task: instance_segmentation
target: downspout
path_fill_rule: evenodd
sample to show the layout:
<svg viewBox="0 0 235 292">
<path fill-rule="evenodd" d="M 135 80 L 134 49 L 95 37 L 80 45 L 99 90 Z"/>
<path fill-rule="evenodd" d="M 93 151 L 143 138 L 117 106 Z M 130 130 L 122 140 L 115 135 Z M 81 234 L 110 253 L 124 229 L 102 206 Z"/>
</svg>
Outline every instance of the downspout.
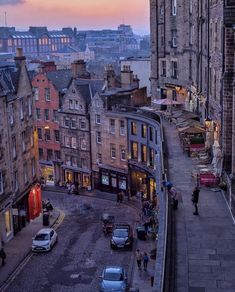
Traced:
<svg viewBox="0 0 235 292">
<path fill-rule="evenodd" d="M 208 119 L 209 117 L 209 107 L 210 85 L 210 0 L 207 0 L 207 69 L 208 67 L 207 74 L 207 90 L 206 107 L 206 114 L 205 118 Z"/>
</svg>

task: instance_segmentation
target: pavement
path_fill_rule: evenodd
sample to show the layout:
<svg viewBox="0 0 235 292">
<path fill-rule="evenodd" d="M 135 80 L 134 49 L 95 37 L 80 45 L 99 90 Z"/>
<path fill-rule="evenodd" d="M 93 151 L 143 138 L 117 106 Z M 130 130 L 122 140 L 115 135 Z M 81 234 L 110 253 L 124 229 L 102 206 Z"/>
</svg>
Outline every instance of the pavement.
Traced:
<svg viewBox="0 0 235 292">
<path fill-rule="evenodd" d="M 193 215 L 194 209 L 191 199 L 192 191 L 195 186 L 195 182 L 191 176 L 191 172 L 195 167 L 197 162 L 183 153 L 180 143 L 177 131 L 172 124 L 166 121 L 164 122 L 165 136 L 168 146 L 169 178 L 175 187 L 181 191 L 182 197 L 179 203 L 178 209 L 174 213 L 174 219 L 176 228 L 175 233 L 175 251 L 176 255 L 175 264 L 175 275 L 174 292 L 235 292 L 235 226 L 222 191 L 218 189 L 202 187 L 200 192 L 198 208 L 199 210 L 199 216 Z"/>
</svg>

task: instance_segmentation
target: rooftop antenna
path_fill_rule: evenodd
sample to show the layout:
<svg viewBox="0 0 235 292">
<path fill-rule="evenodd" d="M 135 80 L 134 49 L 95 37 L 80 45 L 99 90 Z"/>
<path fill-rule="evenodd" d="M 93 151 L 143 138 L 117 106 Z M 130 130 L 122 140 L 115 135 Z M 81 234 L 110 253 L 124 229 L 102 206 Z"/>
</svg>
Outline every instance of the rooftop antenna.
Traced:
<svg viewBox="0 0 235 292">
<path fill-rule="evenodd" d="M 7 12 L 3 13 L 5 14 L 5 27 L 7 27 Z"/>
</svg>

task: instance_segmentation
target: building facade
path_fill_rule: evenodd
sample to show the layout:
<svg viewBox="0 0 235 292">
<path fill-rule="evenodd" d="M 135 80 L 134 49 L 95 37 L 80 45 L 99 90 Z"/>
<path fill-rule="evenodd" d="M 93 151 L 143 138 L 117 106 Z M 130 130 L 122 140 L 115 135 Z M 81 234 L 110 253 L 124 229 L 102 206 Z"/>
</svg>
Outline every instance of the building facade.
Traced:
<svg viewBox="0 0 235 292">
<path fill-rule="evenodd" d="M 16 66 L 16 71 L 6 69 L 1 71 L 1 101 L 4 101 L 2 105 L 1 110 L 5 118 L 5 131 L 2 132 L 2 143 L 8 146 L 4 150 L 6 157 L 3 159 L 8 159 L 8 163 L 0 164 L 4 168 L 0 170 L 1 183 L 1 198 L 5 198 L 1 202 L 1 213 L 0 234 L 2 242 L 6 242 L 25 226 L 29 222 L 38 216 L 41 211 L 41 190 L 38 181 L 38 174 L 37 133 L 34 124 L 34 107 L 31 84 L 25 63 L 25 58 L 22 53 L 22 50 L 19 49 L 15 58 Z"/>
<path fill-rule="evenodd" d="M 38 145 L 40 173 L 43 183 L 48 184 L 57 184 L 60 176 L 59 172 L 61 159 L 60 139 L 59 122 L 59 115 L 58 111 L 64 95 L 70 81 L 72 77 L 71 70 L 56 70 L 56 65 L 52 62 L 42 63 L 39 73 L 34 76 L 32 83 L 34 93 L 36 126 L 38 135 Z"/>
</svg>

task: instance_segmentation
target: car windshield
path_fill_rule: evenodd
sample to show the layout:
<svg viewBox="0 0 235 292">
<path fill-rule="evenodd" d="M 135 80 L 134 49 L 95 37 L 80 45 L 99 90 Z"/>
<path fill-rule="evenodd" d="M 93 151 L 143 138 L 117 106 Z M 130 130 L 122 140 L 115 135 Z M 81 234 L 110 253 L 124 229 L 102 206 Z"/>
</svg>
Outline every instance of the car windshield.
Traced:
<svg viewBox="0 0 235 292">
<path fill-rule="evenodd" d="M 36 241 L 40 241 L 49 240 L 49 235 L 47 234 L 40 233 L 42 234 L 37 234 L 35 238 Z"/>
<path fill-rule="evenodd" d="M 123 238 L 124 237 L 128 237 L 128 230 L 126 229 L 115 229 L 114 232 L 113 236 L 114 235 L 115 237 L 119 237 Z"/>
<path fill-rule="evenodd" d="M 104 276 L 104 280 L 113 281 L 123 281 L 124 279 L 123 274 L 119 272 L 105 272 Z"/>
</svg>

